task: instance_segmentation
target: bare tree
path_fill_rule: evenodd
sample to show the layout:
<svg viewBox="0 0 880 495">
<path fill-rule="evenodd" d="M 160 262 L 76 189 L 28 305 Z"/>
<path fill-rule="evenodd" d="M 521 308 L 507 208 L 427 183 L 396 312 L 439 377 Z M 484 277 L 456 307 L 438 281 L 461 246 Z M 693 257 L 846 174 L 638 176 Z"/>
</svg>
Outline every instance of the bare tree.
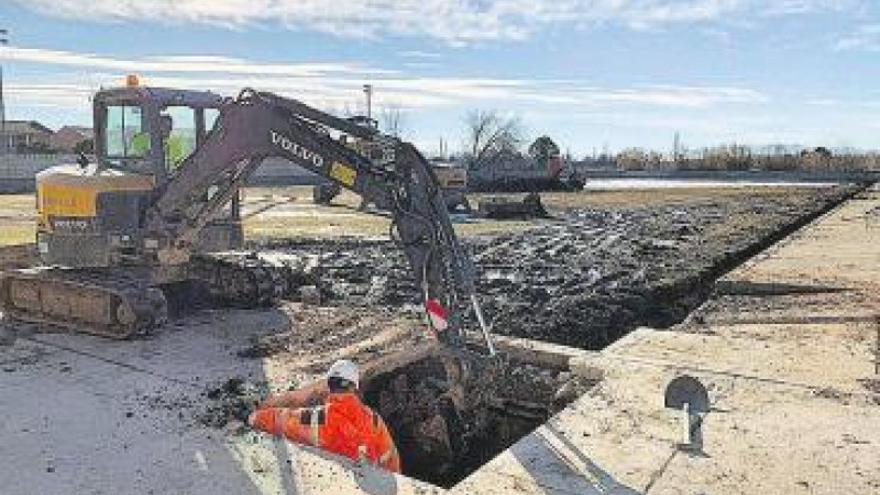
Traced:
<svg viewBox="0 0 880 495">
<path fill-rule="evenodd" d="M 524 139 L 524 131 L 520 121 L 517 117 L 504 118 L 496 111 L 475 110 L 467 114 L 465 119 L 466 127 L 466 144 L 474 167 L 477 168 L 494 157 L 504 152 L 516 152 Z"/>
<path fill-rule="evenodd" d="M 400 106 L 396 105 L 383 105 L 380 110 L 380 116 L 382 128 L 385 133 L 395 137 L 400 138 L 404 131 L 405 125 L 405 120 L 403 112 Z"/>
</svg>

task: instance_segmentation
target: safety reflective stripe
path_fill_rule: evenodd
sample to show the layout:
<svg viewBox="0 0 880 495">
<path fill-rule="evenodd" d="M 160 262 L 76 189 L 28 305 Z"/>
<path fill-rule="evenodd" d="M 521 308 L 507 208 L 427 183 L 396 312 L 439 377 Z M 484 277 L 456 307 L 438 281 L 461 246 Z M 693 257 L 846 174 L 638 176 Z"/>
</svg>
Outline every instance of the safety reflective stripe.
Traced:
<svg viewBox="0 0 880 495">
<path fill-rule="evenodd" d="M 317 447 L 321 446 L 319 431 L 320 423 L 321 410 L 322 408 L 319 407 L 311 409 L 311 413 L 310 423 L 311 431 L 311 440 L 313 445 Z"/>
<path fill-rule="evenodd" d="M 274 426 L 275 431 L 270 432 L 277 435 L 283 435 L 285 430 L 285 426 L 289 418 L 290 413 L 288 409 L 282 408 L 275 409 Z"/>
</svg>

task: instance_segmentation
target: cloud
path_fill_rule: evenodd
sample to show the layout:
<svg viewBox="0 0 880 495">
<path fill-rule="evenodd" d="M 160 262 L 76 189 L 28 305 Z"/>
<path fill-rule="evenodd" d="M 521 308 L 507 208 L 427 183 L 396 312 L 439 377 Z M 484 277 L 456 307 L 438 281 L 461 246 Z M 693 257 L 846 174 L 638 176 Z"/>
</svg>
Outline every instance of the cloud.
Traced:
<svg viewBox="0 0 880 495">
<path fill-rule="evenodd" d="M 804 104 L 812 106 L 825 107 L 830 107 L 839 105 L 841 103 L 839 100 L 832 98 L 812 98 L 804 101 Z"/>
<path fill-rule="evenodd" d="M 363 82 L 371 81 L 376 89 L 376 103 L 391 103 L 405 107 L 431 107 L 457 105 L 557 105 L 591 107 L 625 105 L 701 108 L 719 104 L 751 104 L 767 102 L 767 96 L 749 88 L 670 85 L 649 85 L 620 88 L 591 87 L 580 81 L 496 78 L 429 77 L 402 74 L 398 72 L 349 62 L 294 63 L 282 64 L 210 55 L 168 56 L 152 56 L 124 59 L 95 54 L 37 48 L 9 47 L 0 50 L 5 59 L 14 63 L 38 64 L 43 71 L 54 67 L 75 73 L 53 74 L 54 84 L 33 83 L 9 87 L 10 97 L 44 95 L 48 101 L 83 101 L 83 96 L 102 86 L 120 85 L 124 73 L 134 72 L 140 74 L 145 84 L 190 89 L 209 89 L 226 94 L 235 94 L 243 87 L 253 87 L 296 96 L 313 104 L 327 106 L 339 105 L 359 99 Z M 82 74 L 89 74 L 85 83 Z"/>
<path fill-rule="evenodd" d="M 834 47 L 838 51 L 880 51 L 880 24 L 868 24 L 860 27 L 853 33 L 839 39 Z"/>
<path fill-rule="evenodd" d="M 85 20 L 211 25 L 232 29 L 240 29 L 267 23 L 284 26 L 292 29 L 322 32 L 344 37 L 423 36 L 442 40 L 452 45 L 493 40 L 522 40 L 551 25 L 589 26 L 601 23 L 614 23 L 637 29 L 643 29 L 674 23 L 689 23 L 846 10 L 862 4 L 865 0 L 371 0 L 210 0 L 59 0 L 12 0 L 24 7 L 54 17 Z"/>
<path fill-rule="evenodd" d="M 429 60 L 434 60 L 442 58 L 443 54 L 436 52 L 431 52 L 415 50 L 409 50 L 405 51 L 402 51 L 397 54 L 401 57 L 410 59 Z"/>
<path fill-rule="evenodd" d="M 286 64 L 254 62 L 232 57 L 210 55 L 188 56 L 158 56 L 135 59 L 123 59 L 95 54 L 37 48 L 10 47 L 0 49 L 4 60 L 15 62 L 84 67 L 125 72 L 175 72 L 244 74 L 303 77 L 343 73 L 353 75 L 358 74 L 364 76 L 387 74 L 393 74 L 393 71 L 371 68 L 355 63 L 310 63 Z"/>
</svg>

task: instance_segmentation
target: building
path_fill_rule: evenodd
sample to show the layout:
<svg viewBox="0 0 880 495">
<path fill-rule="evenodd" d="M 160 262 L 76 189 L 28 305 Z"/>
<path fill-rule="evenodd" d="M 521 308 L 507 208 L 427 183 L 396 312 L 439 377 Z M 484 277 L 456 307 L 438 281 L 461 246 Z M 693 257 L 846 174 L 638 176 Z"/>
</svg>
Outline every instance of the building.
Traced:
<svg viewBox="0 0 880 495">
<path fill-rule="evenodd" d="M 51 145 L 51 139 L 54 134 L 52 130 L 36 121 L 25 121 L 11 120 L 3 122 L 3 127 L 0 131 L 0 146 L 6 151 L 14 152 L 17 151 L 46 151 L 50 149 Z"/>
<path fill-rule="evenodd" d="M 94 133 L 92 127 L 74 126 L 63 126 L 51 136 L 50 144 L 53 149 L 62 152 L 73 152 L 79 143 L 93 139 Z"/>
</svg>

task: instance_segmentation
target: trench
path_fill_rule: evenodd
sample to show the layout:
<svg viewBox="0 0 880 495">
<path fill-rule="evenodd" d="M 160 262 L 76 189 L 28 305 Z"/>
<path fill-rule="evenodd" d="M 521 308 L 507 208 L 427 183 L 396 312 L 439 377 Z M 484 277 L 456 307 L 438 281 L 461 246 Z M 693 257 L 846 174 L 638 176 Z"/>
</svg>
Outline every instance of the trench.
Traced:
<svg viewBox="0 0 880 495">
<path fill-rule="evenodd" d="M 401 457 L 403 474 L 445 488 L 452 487 L 506 449 L 541 425 L 593 384 L 573 376 L 567 369 L 550 367 L 501 355 L 492 360 L 473 363 L 464 389 L 457 391 L 450 388 L 451 380 L 443 361 L 436 355 L 430 355 L 375 375 L 365 380 L 362 389 L 365 402 L 381 415 L 391 431 Z"/>
</svg>

